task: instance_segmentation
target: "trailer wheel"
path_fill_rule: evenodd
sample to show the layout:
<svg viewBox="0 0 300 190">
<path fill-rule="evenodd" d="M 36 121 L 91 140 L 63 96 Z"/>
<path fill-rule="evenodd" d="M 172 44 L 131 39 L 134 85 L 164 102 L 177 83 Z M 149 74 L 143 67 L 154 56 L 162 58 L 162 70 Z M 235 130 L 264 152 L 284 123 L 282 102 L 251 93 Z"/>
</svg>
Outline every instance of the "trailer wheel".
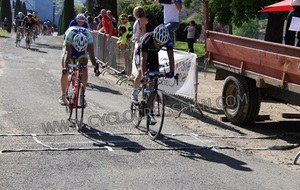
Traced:
<svg viewBox="0 0 300 190">
<path fill-rule="evenodd" d="M 248 116 L 250 107 L 248 102 L 249 100 L 249 89 L 247 83 L 247 82 L 244 77 L 236 75 L 231 75 L 226 78 L 223 88 L 222 97 L 223 109 L 226 116 L 228 120 L 232 123 L 237 125 L 241 125 L 244 124 Z"/>
<path fill-rule="evenodd" d="M 249 106 L 250 106 L 248 114 L 244 122 L 244 124 L 249 124 L 254 122 L 259 112 L 261 103 L 261 94 L 259 88 L 256 87 L 255 80 L 249 79 L 247 79 L 247 83 L 249 91 Z"/>
</svg>

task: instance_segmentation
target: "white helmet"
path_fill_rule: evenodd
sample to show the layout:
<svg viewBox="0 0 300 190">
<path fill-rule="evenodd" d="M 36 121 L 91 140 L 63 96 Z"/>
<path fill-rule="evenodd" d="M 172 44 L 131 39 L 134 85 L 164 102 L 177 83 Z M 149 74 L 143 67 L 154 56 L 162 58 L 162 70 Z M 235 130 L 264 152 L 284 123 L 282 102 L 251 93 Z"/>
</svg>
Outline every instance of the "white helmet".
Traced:
<svg viewBox="0 0 300 190">
<path fill-rule="evenodd" d="M 73 47 L 79 52 L 85 51 L 87 47 L 88 43 L 86 35 L 82 34 L 84 33 L 78 32 L 74 37 L 72 43 Z"/>
<path fill-rule="evenodd" d="M 170 37 L 169 30 L 162 24 L 158 26 L 154 29 L 153 34 L 154 32 L 154 38 L 158 43 L 163 44 L 167 43 L 170 39 Z"/>
<path fill-rule="evenodd" d="M 78 14 L 75 19 L 77 20 L 75 21 L 85 21 L 86 19 L 84 15 L 85 14 Z"/>
</svg>

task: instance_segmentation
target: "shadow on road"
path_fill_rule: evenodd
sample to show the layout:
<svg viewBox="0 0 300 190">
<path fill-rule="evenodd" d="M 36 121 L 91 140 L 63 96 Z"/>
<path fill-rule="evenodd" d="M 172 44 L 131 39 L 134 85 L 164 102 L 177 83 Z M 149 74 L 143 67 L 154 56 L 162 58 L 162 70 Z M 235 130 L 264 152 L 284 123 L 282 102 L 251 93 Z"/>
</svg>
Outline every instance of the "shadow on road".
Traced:
<svg viewBox="0 0 300 190">
<path fill-rule="evenodd" d="M 110 93 L 116 95 L 122 95 L 122 93 L 118 91 L 114 90 L 110 88 L 108 88 L 101 86 L 96 85 L 91 83 L 87 83 L 87 90 L 90 91 L 97 91 L 105 93 Z"/>
<path fill-rule="evenodd" d="M 203 160 L 207 161 L 226 165 L 231 168 L 242 171 L 248 172 L 253 171 L 251 168 L 245 166 L 248 164 L 244 162 L 231 157 L 216 151 L 213 147 L 199 146 L 185 142 L 181 141 L 177 139 L 164 136 L 160 136 L 162 137 L 158 140 L 156 142 L 163 146 L 177 150 L 180 154 L 181 156 L 194 160 Z"/>
<path fill-rule="evenodd" d="M 94 128 L 88 125 L 84 125 L 86 126 L 79 130 L 80 133 L 87 138 L 95 142 L 93 145 L 95 146 L 102 147 L 108 147 L 125 150 L 132 152 L 137 153 L 145 149 L 145 148 L 138 143 L 131 140 L 122 136 L 117 135 L 108 133 Z"/>
</svg>

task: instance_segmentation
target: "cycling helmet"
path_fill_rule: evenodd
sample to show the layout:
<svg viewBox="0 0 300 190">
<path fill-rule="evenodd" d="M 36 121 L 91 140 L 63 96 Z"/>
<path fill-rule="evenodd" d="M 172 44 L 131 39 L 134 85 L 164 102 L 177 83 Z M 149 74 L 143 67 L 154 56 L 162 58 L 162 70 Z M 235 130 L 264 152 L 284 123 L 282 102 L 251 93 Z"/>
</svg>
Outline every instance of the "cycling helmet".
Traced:
<svg viewBox="0 0 300 190">
<path fill-rule="evenodd" d="M 27 16 L 32 16 L 32 13 L 28 12 L 30 13 L 27 13 Z"/>
<path fill-rule="evenodd" d="M 75 21 L 85 21 L 86 19 L 84 15 L 85 14 L 78 14 L 75 19 L 77 20 Z"/>
<path fill-rule="evenodd" d="M 158 26 L 154 29 L 154 31 L 153 32 L 155 41 L 156 41 L 161 44 L 164 44 L 168 42 L 170 38 L 169 30 L 162 24 Z"/>
<path fill-rule="evenodd" d="M 74 36 L 72 44 L 75 49 L 79 52 L 85 51 L 87 47 L 88 43 L 86 35 L 84 35 L 84 34 L 80 32 L 78 33 Z"/>
<path fill-rule="evenodd" d="M 35 12 L 32 13 L 33 17 L 37 16 L 36 15 Z"/>
</svg>

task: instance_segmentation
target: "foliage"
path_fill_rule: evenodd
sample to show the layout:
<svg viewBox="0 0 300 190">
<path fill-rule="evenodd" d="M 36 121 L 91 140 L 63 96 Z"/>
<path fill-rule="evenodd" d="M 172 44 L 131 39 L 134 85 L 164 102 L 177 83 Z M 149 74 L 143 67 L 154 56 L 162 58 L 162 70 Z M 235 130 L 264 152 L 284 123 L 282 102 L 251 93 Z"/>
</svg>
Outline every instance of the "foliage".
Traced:
<svg viewBox="0 0 300 190">
<path fill-rule="evenodd" d="M 6 17 L 8 21 L 8 25 L 7 32 L 11 33 L 9 32 L 11 32 L 12 20 L 12 16 L 11 7 L 10 0 L 2 0 L 1 5 L 1 19 L 2 23 L 5 17 Z"/>
<path fill-rule="evenodd" d="M 59 26 L 58 35 L 63 35 L 65 31 L 66 31 L 68 27 L 70 22 L 74 19 L 75 15 L 74 2 L 74 0 L 65 0 L 64 2 L 64 6 L 62 14 L 60 19 L 60 23 Z"/>
<path fill-rule="evenodd" d="M 210 13 L 214 15 L 215 15 L 218 22 L 219 23 L 223 25 L 233 24 L 239 27 L 245 22 L 249 22 L 248 21 L 256 18 L 259 14 L 258 10 L 261 10 L 261 8 L 269 4 L 275 3 L 274 2 L 274 0 L 246 0 L 248 1 L 242 0 L 211 0 L 209 1 Z"/>
<path fill-rule="evenodd" d="M 14 17 L 15 18 L 19 11 L 20 13 L 22 10 L 22 4 L 20 0 L 16 0 L 15 6 Z"/>
<path fill-rule="evenodd" d="M 152 3 L 153 2 L 149 3 L 148 1 L 144 1 L 149 4 L 142 5 L 144 4 L 132 4 L 126 5 L 128 6 L 124 8 L 121 13 L 131 14 L 132 16 L 133 12 L 133 9 L 137 6 L 143 6 L 144 9 L 146 13 L 146 16 L 150 22 L 151 28 L 153 29 L 158 25 L 162 23 L 163 23 L 163 11 L 162 6 Z"/>
<path fill-rule="evenodd" d="M 245 22 L 240 26 L 242 27 L 238 27 L 234 25 L 233 26 L 233 34 L 236 35 L 246 37 L 257 39 L 259 38 L 259 30 L 260 26 L 258 20 L 259 19 L 254 19 L 247 22 Z"/>
<path fill-rule="evenodd" d="M 27 9 L 25 1 L 23 1 L 21 7 L 21 12 L 24 12 L 22 13 L 27 14 Z"/>
</svg>

